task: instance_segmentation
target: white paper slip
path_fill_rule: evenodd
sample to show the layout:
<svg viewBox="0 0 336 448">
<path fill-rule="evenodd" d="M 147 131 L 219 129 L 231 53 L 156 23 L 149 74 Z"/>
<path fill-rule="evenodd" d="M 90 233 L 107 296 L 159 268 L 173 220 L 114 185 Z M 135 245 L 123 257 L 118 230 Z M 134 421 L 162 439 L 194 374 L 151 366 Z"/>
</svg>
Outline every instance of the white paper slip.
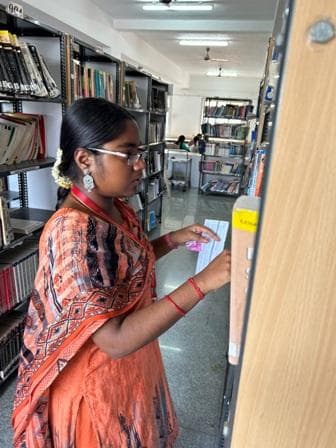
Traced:
<svg viewBox="0 0 336 448">
<path fill-rule="evenodd" d="M 225 221 L 218 220 L 206 219 L 204 225 L 212 230 L 220 237 L 220 241 L 216 241 L 211 239 L 208 243 L 202 244 L 202 248 L 198 255 L 196 267 L 196 274 L 202 270 L 218 255 L 223 251 L 228 231 L 229 226 L 229 222 Z"/>
</svg>

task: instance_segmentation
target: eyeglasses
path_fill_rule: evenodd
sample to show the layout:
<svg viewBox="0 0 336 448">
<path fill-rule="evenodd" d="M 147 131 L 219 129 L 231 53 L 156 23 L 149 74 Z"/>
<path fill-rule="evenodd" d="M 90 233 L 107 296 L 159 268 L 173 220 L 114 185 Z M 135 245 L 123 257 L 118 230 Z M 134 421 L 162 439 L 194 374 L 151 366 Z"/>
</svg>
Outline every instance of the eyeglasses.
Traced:
<svg viewBox="0 0 336 448">
<path fill-rule="evenodd" d="M 98 152 L 127 159 L 127 162 L 129 166 L 134 166 L 139 160 L 143 160 L 144 158 L 144 151 L 140 151 L 136 153 L 132 154 L 127 154 L 115 151 L 105 150 L 107 149 L 97 148 L 88 147 L 85 149 L 87 149 L 94 152 Z"/>
</svg>

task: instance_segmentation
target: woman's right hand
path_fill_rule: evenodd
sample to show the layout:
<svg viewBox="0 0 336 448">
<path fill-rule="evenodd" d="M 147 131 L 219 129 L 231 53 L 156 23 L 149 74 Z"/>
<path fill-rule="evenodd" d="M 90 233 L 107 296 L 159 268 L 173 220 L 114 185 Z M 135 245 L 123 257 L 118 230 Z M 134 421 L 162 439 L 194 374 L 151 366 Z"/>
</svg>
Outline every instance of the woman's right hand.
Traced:
<svg viewBox="0 0 336 448">
<path fill-rule="evenodd" d="M 223 286 L 230 281 L 231 275 L 231 251 L 225 250 L 215 257 L 209 265 L 200 272 L 194 276 L 194 278 L 199 286 L 203 293 L 206 294 Z"/>
</svg>

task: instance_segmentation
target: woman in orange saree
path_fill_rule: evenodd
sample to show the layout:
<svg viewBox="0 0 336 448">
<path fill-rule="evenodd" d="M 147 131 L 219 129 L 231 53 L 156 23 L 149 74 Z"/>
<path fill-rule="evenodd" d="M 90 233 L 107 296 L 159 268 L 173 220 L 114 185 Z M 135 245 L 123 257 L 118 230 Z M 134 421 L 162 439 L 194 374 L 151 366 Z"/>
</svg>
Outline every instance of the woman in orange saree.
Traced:
<svg viewBox="0 0 336 448">
<path fill-rule="evenodd" d="M 194 278 L 189 280 L 164 299 L 156 300 L 154 266 L 156 259 L 175 247 L 192 239 L 207 242 L 201 232 L 207 231 L 211 237 L 216 238 L 208 229 L 198 225 L 190 226 L 162 237 L 150 243 L 143 231 L 134 212 L 117 198 L 134 194 L 144 166 L 138 147 L 138 130 L 132 116 L 123 109 L 106 101 L 91 98 L 77 101 L 67 113 L 62 125 L 61 139 L 62 157 L 58 162 L 59 182 L 68 189 L 66 199 L 45 226 L 39 242 L 39 266 L 27 316 L 13 415 L 14 448 L 83 448 L 88 447 L 143 448 L 172 447 L 177 436 L 178 427 L 166 380 L 157 338 L 203 298 L 203 294 L 226 283 L 229 278 L 229 255 L 225 253 Z"/>
</svg>

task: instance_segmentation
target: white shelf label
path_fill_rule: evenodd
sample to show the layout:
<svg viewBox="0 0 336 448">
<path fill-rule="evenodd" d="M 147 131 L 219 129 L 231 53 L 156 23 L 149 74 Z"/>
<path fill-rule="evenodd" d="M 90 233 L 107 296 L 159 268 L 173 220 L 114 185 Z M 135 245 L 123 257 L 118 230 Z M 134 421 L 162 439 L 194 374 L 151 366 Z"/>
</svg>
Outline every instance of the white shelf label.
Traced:
<svg viewBox="0 0 336 448">
<path fill-rule="evenodd" d="M 17 17 L 22 18 L 23 18 L 23 7 L 20 5 L 12 2 L 8 4 L 6 8 L 7 13 L 8 13 Z"/>
</svg>

